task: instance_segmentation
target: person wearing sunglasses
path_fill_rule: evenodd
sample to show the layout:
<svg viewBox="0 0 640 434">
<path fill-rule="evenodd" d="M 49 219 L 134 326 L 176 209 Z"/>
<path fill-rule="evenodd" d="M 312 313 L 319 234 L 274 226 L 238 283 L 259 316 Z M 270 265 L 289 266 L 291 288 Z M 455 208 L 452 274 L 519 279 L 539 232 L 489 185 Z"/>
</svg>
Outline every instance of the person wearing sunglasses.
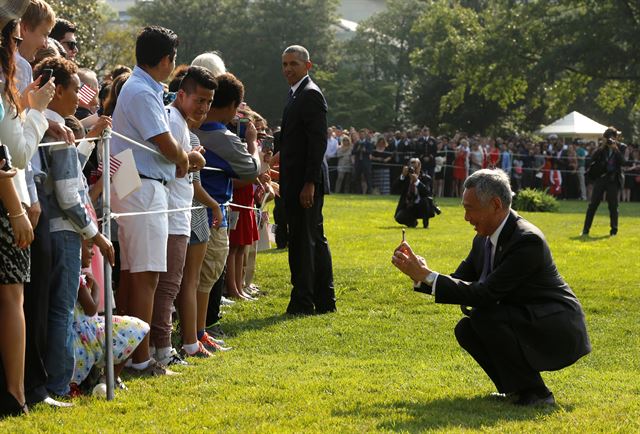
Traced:
<svg viewBox="0 0 640 434">
<path fill-rule="evenodd" d="M 61 43 L 66 51 L 68 59 L 74 62 L 78 53 L 78 43 L 75 36 L 76 30 L 75 24 L 63 18 L 57 18 L 54 26 L 49 36 Z"/>
</svg>

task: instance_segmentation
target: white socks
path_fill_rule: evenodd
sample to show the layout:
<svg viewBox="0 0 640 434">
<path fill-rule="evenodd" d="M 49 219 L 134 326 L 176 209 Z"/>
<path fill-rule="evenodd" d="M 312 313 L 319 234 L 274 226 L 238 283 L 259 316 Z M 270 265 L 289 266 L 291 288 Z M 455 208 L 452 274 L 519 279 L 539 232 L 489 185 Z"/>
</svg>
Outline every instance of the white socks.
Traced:
<svg viewBox="0 0 640 434">
<path fill-rule="evenodd" d="M 195 343 L 191 344 L 184 344 L 182 347 L 185 351 L 187 354 L 192 355 L 196 353 L 198 351 L 199 347 L 197 340 Z"/>
<path fill-rule="evenodd" d="M 149 365 L 151 360 L 147 360 L 147 361 L 139 363 L 132 363 L 131 367 L 134 369 L 138 370 L 142 370 L 146 369 Z"/>
</svg>

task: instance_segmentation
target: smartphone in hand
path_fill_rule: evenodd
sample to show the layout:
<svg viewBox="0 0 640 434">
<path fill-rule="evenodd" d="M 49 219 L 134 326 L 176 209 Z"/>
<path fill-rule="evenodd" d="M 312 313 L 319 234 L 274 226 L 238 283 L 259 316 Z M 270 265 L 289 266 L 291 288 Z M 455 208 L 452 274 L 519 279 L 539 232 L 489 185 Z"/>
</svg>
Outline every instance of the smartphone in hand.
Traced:
<svg viewBox="0 0 640 434">
<path fill-rule="evenodd" d="M 5 160 L 4 166 L 0 168 L 0 170 L 7 171 L 11 170 L 12 168 L 10 164 L 10 159 L 8 155 L 7 149 L 5 145 L 0 145 L 0 160 Z"/>
<path fill-rule="evenodd" d="M 48 68 L 44 68 L 46 69 L 43 69 L 41 74 L 40 76 L 40 80 L 39 87 L 42 88 L 51 78 L 53 74 L 53 69 Z"/>
</svg>

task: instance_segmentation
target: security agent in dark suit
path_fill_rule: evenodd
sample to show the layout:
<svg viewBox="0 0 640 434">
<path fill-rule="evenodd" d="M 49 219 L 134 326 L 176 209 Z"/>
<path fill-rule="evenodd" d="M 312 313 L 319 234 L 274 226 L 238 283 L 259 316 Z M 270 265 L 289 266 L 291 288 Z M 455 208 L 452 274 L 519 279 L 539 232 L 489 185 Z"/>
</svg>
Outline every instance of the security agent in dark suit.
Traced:
<svg viewBox="0 0 640 434">
<path fill-rule="evenodd" d="M 459 321 L 455 329 L 455 335 L 460 345 L 474 358 L 495 384 L 498 393 L 493 395 L 520 405 L 555 404 L 554 397 L 545 384 L 539 372 L 558 370 L 570 365 L 591 351 L 582 308 L 574 293 L 559 274 L 544 236 L 539 229 L 510 210 L 511 194 L 509 179 L 501 170 L 483 169 L 472 174 L 465 182 L 463 200 L 466 221 L 473 225 L 477 233 L 470 253 L 453 274 L 449 276 L 432 271 L 424 259 L 414 254 L 408 244 L 402 243 L 393 254 L 392 263 L 416 282 L 416 290 L 433 295 L 436 303 L 460 304 L 467 315 Z"/>
<path fill-rule="evenodd" d="M 280 150 L 278 157 L 280 162 L 280 190 L 289 231 L 288 253 L 291 275 L 292 291 L 287 313 L 298 314 L 328 313 L 336 310 L 331 256 L 327 240 L 324 235 L 322 210 L 325 191 L 322 166 L 327 143 L 327 105 L 321 90 L 307 75 L 312 65 L 307 50 L 299 45 L 286 48 L 282 56 L 283 73 L 291 87 L 287 104 L 284 110 L 281 127 Z"/>
<path fill-rule="evenodd" d="M 603 143 L 594 153 L 592 157 L 592 161 L 587 173 L 587 176 L 593 180 L 593 187 L 591 199 L 586 213 L 585 220 L 582 232 L 582 236 L 588 236 L 596 212 L 606 191 L 610 220 L 610 235 L 613 236 L 617 235 L 618 229 L 618 198 L 619 190 L 624 187 L 624 177 L 622 171 L 622 167 L 626 164 L 624 156 L 624 149 L 620 149 L 620 146 L 627 146 L 620 143 L 616 140 L 619 133 L 614 127 L 608 127 L 603 134 Z"/>
<path fill-rule="evenodd" d="M 432 195 L 431 178 L 425 173 L 421 172 L 421 164 L 419 158 L 413 158 L 409 160 L 409 165 L 404 167 L 401 176 L 394 182 L 393 191 L 398 192 L 400 196 L 394 216 L 395 220 L 400 224 L 410 227 L 416 227 L 419 219 L 423 219 L 423 228 L 428 228 L 430 218 L 440 211 L 433 202 Z"/>
</svg>

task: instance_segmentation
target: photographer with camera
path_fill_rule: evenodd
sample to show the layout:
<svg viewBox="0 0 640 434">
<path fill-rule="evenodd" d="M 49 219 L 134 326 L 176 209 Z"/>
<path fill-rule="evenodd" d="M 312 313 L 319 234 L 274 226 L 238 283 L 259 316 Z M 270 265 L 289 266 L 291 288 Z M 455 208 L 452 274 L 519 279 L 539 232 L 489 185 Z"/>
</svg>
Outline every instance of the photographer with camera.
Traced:
<svg viewBox="0 0 640 434">
<path fill-rule="evenodd" d="M 432 196 L 432 182 L 430 176 L 421 171 L 421 163 L 419 158 L 413 158 L 409 160 L 409 165 L 404 167 L 400 176 L 394 184 L 394 191 L 400 191 L 400 198 L 395 213 L 395 219 L 398 223 L 411 227 L 416 227 L 418 223 L 417 220 L 422 219 L 424 228 L 428 228 L 429 224 L 429 219 L 440 213 L 439 208 L 434 204 Z"/>
<path fill-rule="evenodd" d="M 613 127 L 608 127 L 603 134 L 603 144 L 594 152 L 586 175 L 593 181 L 593 189 L 590 203 L 587 209 L 585 220 L 582 232 L 582 236 L 588 236 L 596 212 L 605 192 L 610 216 L 610 235 L 615 236 L 618 231 L 618 200 L 619 190 L 624 186 L 624 178 L 622 172 L 622 168 L 625 163 L 623 151 L 626 146 L 616 140 L 620 132 Z"/>
</svg>

